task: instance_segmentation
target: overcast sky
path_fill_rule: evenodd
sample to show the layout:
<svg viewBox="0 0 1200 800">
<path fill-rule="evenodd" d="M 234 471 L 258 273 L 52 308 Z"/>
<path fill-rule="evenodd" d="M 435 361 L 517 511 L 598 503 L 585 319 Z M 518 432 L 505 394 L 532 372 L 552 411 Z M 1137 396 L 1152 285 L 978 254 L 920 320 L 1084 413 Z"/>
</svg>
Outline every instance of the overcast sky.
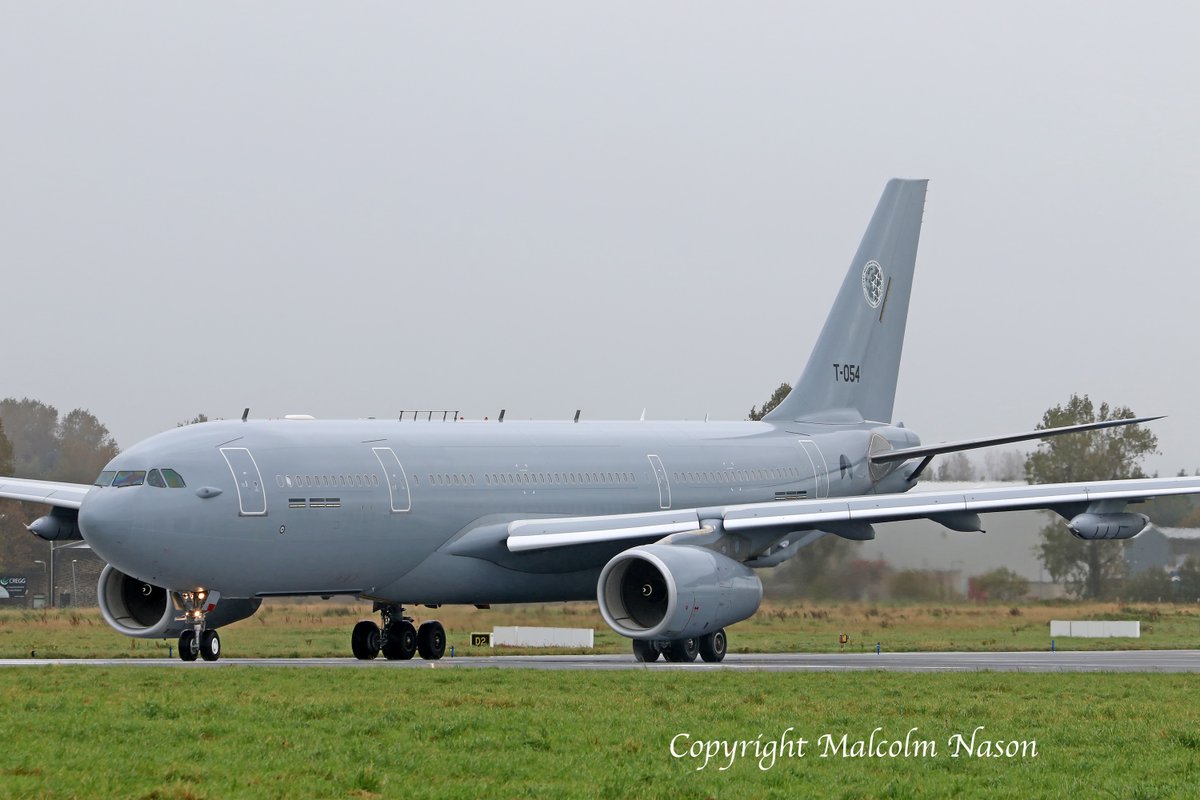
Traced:
<svg viewBox="0 0 1200 800">
<path fill-rule="evenodd" d="M 92 410 L 124 447 L 198 413 L 382 418 L 413 407 L 461 409 L 475 419 L 507 407 L 510 418 L 638 418 L 741 418 L 780 382 L 797 377 L 888 177 L 931 179 L 895 414 L 928 442 L 1029 429 L 1074 391 L 1171 418 L 1155 425 L 1163 454 L 1149 465 L 1165 473 L 1200 467 L 1196 236 L 1200 226 L 1200 11 L 1195 4 L 677 4 L 62 4 L 13 2 L 0 5 L 0 298 L 0 393 Z"/>
</svg>

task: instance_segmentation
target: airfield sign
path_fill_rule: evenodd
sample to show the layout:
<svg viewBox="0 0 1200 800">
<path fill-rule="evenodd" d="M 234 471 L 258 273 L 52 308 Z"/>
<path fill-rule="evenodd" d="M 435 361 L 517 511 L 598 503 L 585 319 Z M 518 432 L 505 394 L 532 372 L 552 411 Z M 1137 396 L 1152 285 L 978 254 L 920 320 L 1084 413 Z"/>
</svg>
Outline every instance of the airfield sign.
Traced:
<svg viewBox="0 0 1200 800">
<path fill-rule="evenodd" d="M 0 600 L 9 599 L 21 599 L 25 597 L 27 592 L 28 580 L 26 576 L 4 576 L 0 578 Z"/>
</svg>

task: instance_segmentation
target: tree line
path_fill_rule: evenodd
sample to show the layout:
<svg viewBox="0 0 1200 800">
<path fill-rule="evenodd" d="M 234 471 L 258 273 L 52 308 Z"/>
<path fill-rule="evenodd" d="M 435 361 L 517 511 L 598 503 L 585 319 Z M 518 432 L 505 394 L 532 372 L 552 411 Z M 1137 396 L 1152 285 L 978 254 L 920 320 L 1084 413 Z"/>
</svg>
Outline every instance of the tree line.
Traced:
<svg viewBox="0 0 1200 800">
<path fill-rule="evenodd" d="M 53 406 L 28 398 L 18 399 L 11 397 L 0 400 L 0 475 L 76 483 L 91 483 L 105 464 L 118 454 L 119 447 L 105 426 L 88 410 L 77 408 L 63 415 Z M 0 566 L 27 564 L 38 558 L 45 558 L 46 544 L 28 534 L 23 525 L 33 519 L 21 503 L 0 500 Z"/>
</svg>

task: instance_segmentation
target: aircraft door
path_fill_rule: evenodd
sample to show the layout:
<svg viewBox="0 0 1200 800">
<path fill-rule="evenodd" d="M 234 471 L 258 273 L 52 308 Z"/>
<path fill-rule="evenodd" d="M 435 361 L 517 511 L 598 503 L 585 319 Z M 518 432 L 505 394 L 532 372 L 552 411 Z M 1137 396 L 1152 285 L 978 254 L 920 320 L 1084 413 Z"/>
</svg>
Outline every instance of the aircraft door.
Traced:
<svg viewBox="0 0 1200 800">
<path fill-rule="evenodd" d="M 228 447 L 219 449 L 228 465 L 234 478 L 239 500 L 239 515 L 244 516 L 261 516 L 267 514 L 266 497 L 259 470 L 253 457 L 247 448 L 235 447 Z"/>
<path fill-rule="evenodd" d="M 409 487 L 404 469 L 395 453 L 391 448 L 383 447 L 373 447 L 373 451 L 385 473 L 388 486 L 392 512 L 408 512 L 411 508 L 411 499 Z"/>
<path fill-rule="evenodd" d="M 652 466 L 658 487 L 661 509 L 669 509 L 671 506 L 671 491 L 667 474 L 658 455 L 647 455 Z"/>
<path fill-rule="evenodd" d="M 813 468 L 814 482 L 814 490 L 816 498 L 823 498 L 828 496 L 829 490 L 828 467 L 820 450 L 816 443 L 810 440 L 800 440 L 801 445 Z"/>
</svg>

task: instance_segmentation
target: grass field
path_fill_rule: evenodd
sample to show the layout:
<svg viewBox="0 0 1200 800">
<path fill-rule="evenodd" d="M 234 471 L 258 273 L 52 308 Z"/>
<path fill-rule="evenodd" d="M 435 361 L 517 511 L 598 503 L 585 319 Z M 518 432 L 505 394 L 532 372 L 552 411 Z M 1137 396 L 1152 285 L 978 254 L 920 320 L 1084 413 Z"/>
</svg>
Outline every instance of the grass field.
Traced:
<svg viewBox="0 0 1200 800">
<path fill-rule="evenodd" d="M 753 617 L 728 629 L 731 652 L 836 652 L 839 632 L 851 636 L 849 651 L 872 650 L 878 641 L 885 651 L 1040 650 L 1050 647 L 1049 624 L 1050 619 L 1139 619 L 1143 636 L 1137 639 L 1058 639 L 1058 649 L 1200 649 L 1200 607 L 1193 605 L 1147 605 L 1034 603 L 1015 607 L 971 604 L 767 604 Z M 267 602 L 254 617 L 221 629 L 223 652 L 227 657 L 316 657 L 349 655 L 349 633 L 356 619 L 372 617 L 368 605 L 332 601 L 320 603 Z M 33 650 L 41 657 L 164 657 L 174 642 L 128 639 L 109 629 L 95 609 L 43 611 L 0 609 L 0 658 L 26 658 Z M 596 653 L 628 653 L 630 644 L 603 624 L 594 603 L 561 603 L 499 607 L 489 610 L 458 607 L 415 610 L 420 618 L 440 618 L 447 627 L 449 641 L 458 655 L 484 655 L 492 653 L 469 648 L 470 631 L 489 631 L 496 625 L 591 627 L 596 631 Z"/>
<path fill-rule="evenodd" d="M 1149 798 L 1194 797 L 1200 773 L 1200 691 L 1192 675 L 1034 674 L 814 674 L 615 672 L 599 673 L 431 669 L 415 671 L 263 668 L 165 670 L 67 666 L 0 670 L 5 737 L 0 752 L 0 789 L 5 797 L 129 797 L 133 798 L 328 797 L 845 797 L 1088 797 Z M 877 740 L 929 739 L 936 750 L 891 757 L 829 755 L 818 737 L 865 739 L 878 727 Z M 808 739 L 803 755 L 780 750 L 772 764 L 764 750 L 731 760 L 719 754 L 708 764 L 685 753 L 697 743 L 778 740 Z M 980 739 L 1024 742 L 1024 753 L 1006 757 L 952 756 L 951 736 L 961 734 L 966 742 L 981 724 Z"/>
</svg>

